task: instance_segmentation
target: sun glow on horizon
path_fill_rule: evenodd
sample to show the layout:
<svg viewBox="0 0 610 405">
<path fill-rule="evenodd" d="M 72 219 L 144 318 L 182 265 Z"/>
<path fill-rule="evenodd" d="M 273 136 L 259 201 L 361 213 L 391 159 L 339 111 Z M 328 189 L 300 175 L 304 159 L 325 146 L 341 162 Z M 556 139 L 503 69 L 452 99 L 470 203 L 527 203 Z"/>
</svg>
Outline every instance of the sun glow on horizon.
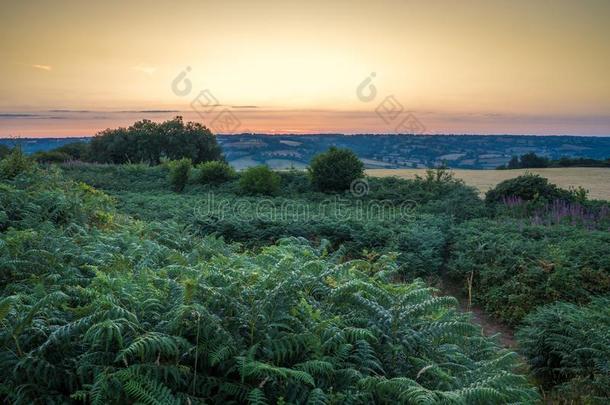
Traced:
<svg viewBox="0 0 610 405">
<path fill-rule="evenodd" d="M 109 126 L 125 125 L 125 120 L 148 118 L 151 113 L 129 114 L 144 110 L 167 111 L 153 118 L 166 120 L 177 112 L 210 124 L 190 109 L 196 93 L 207 88 L 221 105 L 229 108 L 240 119 L 240 129 L 261 132 L 339 132 L 386 133 L 394 130 L 375 115 L 375 110 L 387 96 L 394 96 L 401 106 L 424 124 L 428 133 L 513 133 L 610 135 L 610 53 L 609 2 L 591 0 L 582 2 L 472 1 L 464 4 L 447 1 L 418 2 L 389 0 L 381 2 L 347 1 L 302 3 L 277 1 L 186 2 L 179 5 L 163 1 L 95 4 L 71 1 L 16 2 L 2 5 L 0 24 L 2 59 L 0 63 L 0 135 L 57 136 L 90 135 Z M 373 72 L 377 98 L 371 103 L 364 102 L 356 96 L 356 88 Z M 172 81 L 187 68 L 192 90 L 187 96 L 172 91 Z M 61 112 L 56 110 L 88 111 L 92 114 Z"/>
</svg>

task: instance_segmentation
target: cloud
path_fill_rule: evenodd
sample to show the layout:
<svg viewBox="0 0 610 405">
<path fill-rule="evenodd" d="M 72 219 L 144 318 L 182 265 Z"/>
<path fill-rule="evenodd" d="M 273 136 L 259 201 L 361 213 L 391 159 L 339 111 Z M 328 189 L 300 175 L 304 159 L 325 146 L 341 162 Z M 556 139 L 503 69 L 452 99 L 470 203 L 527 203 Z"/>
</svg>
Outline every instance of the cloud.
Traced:
<svg viewBox="0 0 610 405">
<path fill-rule="evenodd" d="M 40 116 L 36 114 L 22 113 L 0 113 L 0 119 L 11 119 L 26 118 L 37 117 Z"/>
<path fill-rule="evenodd" d="M 132 69 L 146 74 L 149 75 L 153 75 L 157 69 L 158 68 L 148 65 L 138 64 L 140 65 L 133 66 Z"/>
<path fill-rule="evenodd" d="M 48 71 L 52 70 L 52 66 L 48 65 L 36 64 L 32 64 L 31 67 L 42 70 Z"/>
</svg>

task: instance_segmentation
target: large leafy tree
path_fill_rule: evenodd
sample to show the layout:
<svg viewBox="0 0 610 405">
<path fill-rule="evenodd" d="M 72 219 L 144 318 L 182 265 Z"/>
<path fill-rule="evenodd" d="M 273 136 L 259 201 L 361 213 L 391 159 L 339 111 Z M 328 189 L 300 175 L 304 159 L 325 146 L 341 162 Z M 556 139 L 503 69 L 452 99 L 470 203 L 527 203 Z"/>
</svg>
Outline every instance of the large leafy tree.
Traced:
<svg viewBox="0 0 610 405">
<path fill-rule="evenodd" d="M 222 159 L 221 149 L 215 137 L 207 127 L 195 122 L 184 123 L 182 117 L 178 116 L 173 119 L 160 123 L 156 123 L 149 120 L 138 121 L 128 128 L 107 129 L 97 134 L 91 141 L 91 160 L 99 162 L 108 163 L 145 162 L 152 164 L 158 164 L 164 156 L 172 160 L 188 158 L 195 164 L 213 160 L 218 160 Z"/>
</svg>

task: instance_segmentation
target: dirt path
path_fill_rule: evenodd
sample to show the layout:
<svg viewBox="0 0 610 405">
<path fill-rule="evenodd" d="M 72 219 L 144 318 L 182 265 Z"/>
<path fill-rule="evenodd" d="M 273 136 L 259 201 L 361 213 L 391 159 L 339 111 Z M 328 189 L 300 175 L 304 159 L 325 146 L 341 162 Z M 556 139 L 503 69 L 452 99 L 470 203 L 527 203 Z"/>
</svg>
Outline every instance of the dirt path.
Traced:
<svg viewBox="0 0 610 405">
<path fill-rule="evenodd" d="M 487 336 L 497 335 L 497 339 L 500 344 L 506 348 L 515 349 L 517 345 L 514 335 L 513 329 L 503 324 L 486 314 L 481 308 L 476 305 L 468 306 L 468 299 L 463 296 L 459 288 L 452 282 L 443 277 L 439 288 L 442 294 L 454 296 L 458 301 L 459 309 L 464 312 L 470 312 L 472 315 L 472 320 L 481 326 L 484 334 Z"/>
</svg>

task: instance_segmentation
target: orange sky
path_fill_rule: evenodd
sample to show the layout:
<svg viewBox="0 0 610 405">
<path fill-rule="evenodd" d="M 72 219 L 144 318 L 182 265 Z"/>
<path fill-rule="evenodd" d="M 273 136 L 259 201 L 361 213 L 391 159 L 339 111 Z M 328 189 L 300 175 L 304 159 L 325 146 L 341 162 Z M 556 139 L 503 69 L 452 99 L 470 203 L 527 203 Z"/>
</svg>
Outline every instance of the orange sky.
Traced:
<svg viewBox="0 0 610 405">
<path fill-rule="evenodd" d="M 610 1 L 312 1 L 165 1 L 26 1 L 2 2 L 0 13 L 0 136 L 64 136 L 91 135 L 104 128 L 128 124 L 141 118 L 166 119 L 179 114 L 202 122 L 220 132 L 310 133 L 315 132 L 376 133 L 404 132 L 401 121 L 416 122 L 414 133 L 512 133 L 610 135 Z M 369 86 L 357 96 L 357 87 L 372 74 L 376 96 L 368 100 Z M 193 100 L 205 89 L 208 105 L 193 104 Z M 189 92 L 183 80 L 172 81 L 188 67 Z"/>
</svg>

